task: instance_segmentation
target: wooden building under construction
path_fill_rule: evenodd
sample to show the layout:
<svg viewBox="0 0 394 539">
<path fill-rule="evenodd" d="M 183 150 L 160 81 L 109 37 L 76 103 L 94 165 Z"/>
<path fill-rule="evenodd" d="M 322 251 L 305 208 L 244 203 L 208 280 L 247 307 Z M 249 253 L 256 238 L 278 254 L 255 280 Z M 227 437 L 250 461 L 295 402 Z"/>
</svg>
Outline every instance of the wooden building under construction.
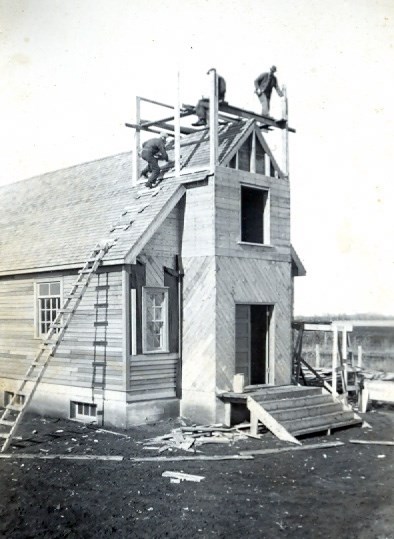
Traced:
<svg viewBox="0 0 394 539">
<path fill-rule="evenodd" d="M 27 393 L 35 381 L 24 378 L 51 327 L 55 341 L 59 332 L 63 333 L 33 393 L 29 409 L 48 414 L 124 427 L 179 414 L 203 423 L 224 421 L 225 407 L 219 393 L 232 390 L 234 374 L 243 373 L 246 385 L 283 385 L 291 383 L 291 330 L 294 277 L 305 272 L 290 242 L 290 195 L 288 174 L 280 168 L 264 136 L 268 128 L 288 129 L 287 122 L 278 122 L 226 105 L 220 106 L 212 93 L 210 128 L 197 130 L 179 129 L 181 136 L 168 145 L 170 159 L 177 161 L 176 171 L 169 171 L 158 186 L 148 190 L 135 174 L 141 164 L 129 153 L 112 156 L 2 187 L 0 197 L 0 405 L 25 398 L 19 387 L 23 379 Z M 53 324 L 93 248 L 102 241 L 107 245 L 77 306 L 62 328 Z"/>
</svg>

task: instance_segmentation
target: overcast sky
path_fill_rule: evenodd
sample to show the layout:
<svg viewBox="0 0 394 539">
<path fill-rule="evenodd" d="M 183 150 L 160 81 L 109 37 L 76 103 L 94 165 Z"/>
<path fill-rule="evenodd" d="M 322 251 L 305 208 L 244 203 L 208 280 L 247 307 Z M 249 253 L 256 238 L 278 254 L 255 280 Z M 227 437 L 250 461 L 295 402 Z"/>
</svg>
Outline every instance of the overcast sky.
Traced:
<svg viewBox="0 0 394 539">
<path fill-rule="evenodd" d="M 296 314 L 375 312 L 394 315 L 394 190 L 393 165 L 394 157 L 394 1 L 385 0 L 148 0 L 0 0 L 1 75 L 0 80 L 0 185 L 100 157 L 132 149 L 132 131 L 124 127 L 124 122 L 133 120 L 135 94 L 174 103 L 176 71 L 180 69 L 182 102 L 194 103 L 206 89 L 206 71 L 213 66 L 227 79 L 227 98 L 231 104 L 259 111 L 259 104 L 253 92 L 253 79 L 275 63 L 280 84 L 288 86 L 290 122 L 298 131 L 290 136 L 290 176 L 292 199 L 292 241 L 309 274 L 296 280 Z M 280 101 L 275 94 L 272 99 L 272 113 L 280 113 Z"/>
</svg>

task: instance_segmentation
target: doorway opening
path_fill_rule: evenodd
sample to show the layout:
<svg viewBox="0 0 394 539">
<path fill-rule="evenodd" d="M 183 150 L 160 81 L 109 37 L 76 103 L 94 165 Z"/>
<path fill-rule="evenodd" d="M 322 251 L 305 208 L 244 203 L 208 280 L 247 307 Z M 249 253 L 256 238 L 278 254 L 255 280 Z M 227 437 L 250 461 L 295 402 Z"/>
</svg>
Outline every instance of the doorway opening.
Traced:
<svg viewBox="0 0 394 539">
<path fill-rule="evenodd" d="M 244 373 L 245 385 L 254 385 L 265 384 L 269 382 L 270 357 L 270 326 L 273 310 L 273 305 L 249 304 L 237 304 L 235 313 L 236 329 L 235 333 L 236 337 L 235 350 L 235 374 Z"/>
</svg>

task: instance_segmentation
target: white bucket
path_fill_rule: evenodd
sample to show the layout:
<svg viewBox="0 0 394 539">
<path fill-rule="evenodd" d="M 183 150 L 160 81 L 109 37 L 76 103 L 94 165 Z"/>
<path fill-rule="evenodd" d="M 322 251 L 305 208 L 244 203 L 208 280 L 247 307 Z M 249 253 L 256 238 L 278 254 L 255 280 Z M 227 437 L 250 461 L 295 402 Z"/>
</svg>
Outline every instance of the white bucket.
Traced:
<svg viewBox="0 0 394 539">
<path fill-rule="evenodd" d="M 243 393 L 244 389 L 244 375 L 243 373 L 239 373 L 239 374 L 234 375 L 233 382 L 233 391 L 236 393 Z"/>
</svg>

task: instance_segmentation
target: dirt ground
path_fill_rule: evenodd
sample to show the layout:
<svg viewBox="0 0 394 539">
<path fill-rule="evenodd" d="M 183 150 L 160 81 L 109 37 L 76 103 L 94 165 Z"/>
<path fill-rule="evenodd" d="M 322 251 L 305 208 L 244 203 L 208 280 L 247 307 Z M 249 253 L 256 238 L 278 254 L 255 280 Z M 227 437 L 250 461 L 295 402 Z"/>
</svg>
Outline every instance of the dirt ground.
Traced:
<svg viewBox="0 0 394 539">
<path fill-rule="evenodd" d="M 393 483 L 394 446 L 349 444 L 350 439 L 375 440 L 394 440 L 394 407 L 380 406 L 364 416 L 372 428 L 353 428 L 334 432 L 331 436 L 317 436 L 302 440 L 304 444 L 339 440 L 347 444 L 340 447 L 256 456 L 254 460 L 134 463 L 128 457 L 157 455 L 157 451 L 146 451 L 138 441 L 167 433 L 179 425 L 179 421 L 167 421 L 128 430 L 129 438 L 98 432 L 90 427 L 69 421 L 27 415 L 17 434 L 25 439 L 10 450 L 13 454 L 32 453 L 39 455 L 61 454 L 84 455 L 120 455 L 125 457 L 123 461 L 80 461 L 25 459 L 0 459 L 0 536 L 6 538 L 73 537 L 94 538 L 110 537 L 129 538 L 301 538 L 394 539 Z M 206 445 L 201 448 L 203 455 L 235 454 L 242 450 L 286 446 L 268 433 L 263 440 L 241 440 L 232 445 Z M 161 475 L 167 470 L 205 476 L 200 483 L 183 481 L 178 484 Z M 187 453 L 177 450 L 166 456 Z"/>
</svg>

